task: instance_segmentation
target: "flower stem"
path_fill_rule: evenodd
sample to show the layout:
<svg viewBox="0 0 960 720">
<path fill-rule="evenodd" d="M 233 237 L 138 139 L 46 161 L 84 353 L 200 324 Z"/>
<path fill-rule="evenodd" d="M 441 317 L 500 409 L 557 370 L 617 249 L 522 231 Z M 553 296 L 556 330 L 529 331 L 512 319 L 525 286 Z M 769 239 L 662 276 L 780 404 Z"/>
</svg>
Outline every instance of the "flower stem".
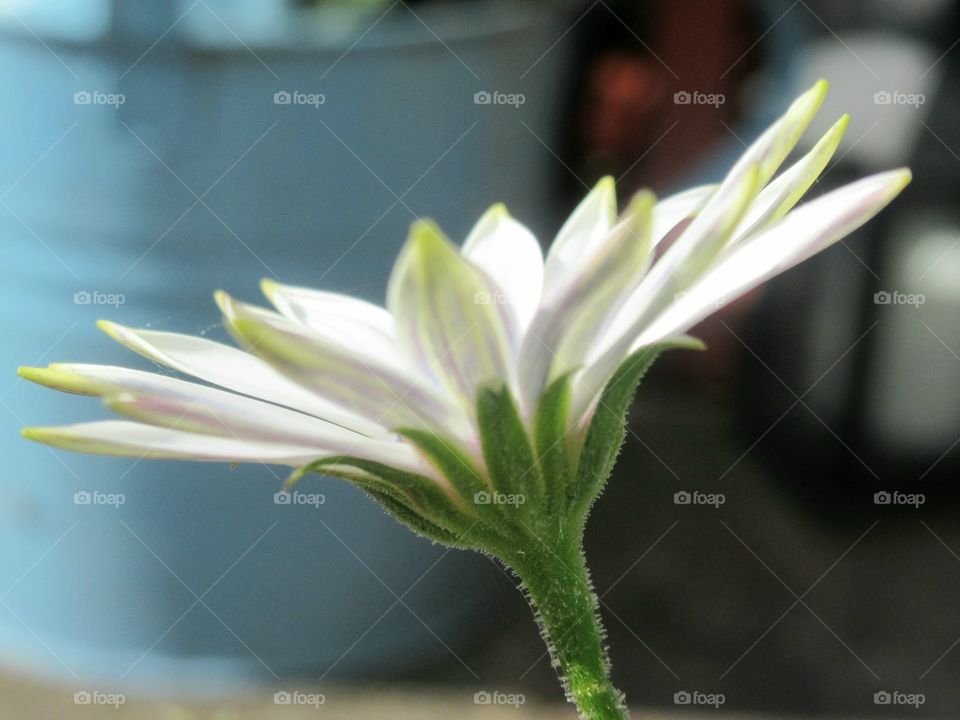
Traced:
<svg viewBox="0 0 960 720">
<path fill-rule="evenodd" d="M 622 695 L 613 685 L 609 677 L 610 665 L 603 642 L 604 634 L 598 611 L 598 601 L 591 584 L 583 552 L 579 533 L 572 535 L 560 533 L 557 542 L 548 542 L 532 537 L 522 552 L 514 553 L 511 564 L 523 583 L 554 664 L 558 668 L 569 700 L 577 704 L 582 720 L 626 720 L 630 717 Z"/>
</svg>

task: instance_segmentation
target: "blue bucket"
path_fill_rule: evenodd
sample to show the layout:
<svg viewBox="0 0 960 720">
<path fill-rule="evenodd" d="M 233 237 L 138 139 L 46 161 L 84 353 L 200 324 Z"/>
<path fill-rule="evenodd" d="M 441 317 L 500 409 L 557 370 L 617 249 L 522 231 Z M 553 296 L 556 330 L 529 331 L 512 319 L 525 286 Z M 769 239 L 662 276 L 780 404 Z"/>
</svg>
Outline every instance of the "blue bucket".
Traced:
<svg viewBox="0 0 960 720">
<path fill-rule="evenodd" d="M 285 468 L 99 458 L 56 451 L 18 439 L 21 426 L 71 423 L 108 416 L 96 402 L 16 383 L 15 368 L 55 361 L 96 362 L 155 369 L 94 329 L 95 319 L 227 339 L 210 295 L 217 286 L 255 302 L 261 276 L 382 300 L 389 271 L 413 216 L 432 215 L 457 239 L 490 203 L 506 198 L 515 214 L 540 229 L 555 161 L 541 144 L 554 142 L 564 50 L 561 44 L 540 57 L 564 31 L 555 16 L 536 11 L 446 5 L 418 19 L 398 5 L 358 42 L 298 39 L 286 46 L 282 34 L 242 40 L 222 29 L 237 19 L 212 16 L 212 3 L 193 5 L 186 15 L 130 25 L 120 12 L 90 37 L 36 37 L 7 27 L 0 39 L 0 64 L 18 70 L 0 77 L 3 137 L 17 139 L 0 150 L 0 205 L 2 371 L 3 476 L 0 480 L 0 655 L 35 672 L 113 684 L 213 689 L 217 684 L 304 674 L 326 677 L 385 675 L 412 665 L 453 659 L 492 617 L 486 609 L 510 583 L 481 557 L 434 546 L 395 523 L 358 490 L 333 480 L 312 476 L 297 487 L 315 499 L 296 505 L 274 504 Z"/>
</svg>

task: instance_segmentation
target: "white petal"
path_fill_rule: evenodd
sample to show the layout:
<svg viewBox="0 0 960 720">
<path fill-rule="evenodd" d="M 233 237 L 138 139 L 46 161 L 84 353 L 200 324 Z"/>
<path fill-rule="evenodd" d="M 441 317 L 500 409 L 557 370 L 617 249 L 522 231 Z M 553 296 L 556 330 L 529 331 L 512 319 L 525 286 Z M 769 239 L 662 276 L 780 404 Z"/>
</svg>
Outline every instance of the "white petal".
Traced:
<svg viewBox="0 0 960 720">
<path fill-rule="evenodd" d="M 695 215 L 702 210 L 705 204 L 716 190 L 718 186 L 714 184 L 695 187 L 675 194 L 658 201 L 653 210 L 652 246 L 656 247 L 681 222 Z"/>
<path fill-rule="evenodd" d="M 264 294 L 284 317 L 303 323 L 310 328 L 346 345 L 360 344 L 388 360 L 395 359 L 399 362 L 393 319 L 387 310 L 371 303 L 345 295 L 286 285 L 266 279 L 260 283 Z"/>
<path fill-rule="evenodd" d="M 333 453 L 363 457 L 387 463 L 402 463 L 412 470 L 421 467 L 411 449 L 397 443 L 395 437 L 387 441 L 371 439 L 352 431 L 300 412 L 232 393 L 162 375 L 120 367 L 84 364 L 57 363 L 47 368 L 20 368 L 20 376 L 48 387 L 69 392 L 105 396 L 108 407 L 142 422 L 161 425 L 182 431 L 213 435 L 253 442 L 313 447 Z"/>
<path fill-rule="evenodd" d="M 606 237 L 616 221 L 617 209 L 614 179 L 604 176 L 576 208 L 562 227 L 549 249 L 545 265 L 544 282 L 544 295 L 554 292 L 558 285 L 567 281 L 570 274 L 575 273 L 585 259 L 596 252 L 598 247 Z"/>
<path fill-rule="evenodd" d="M 653 319 L 674 303 L 678 294 L 682 292 L 707 268 L 724 246 L 743 215 L 749 201 L 754 195 L 756 173 L 741 173 L 739 186 L 724 184 L 674 243 L 653 266 L 637 287 L 629 296 L 601 336 L 593 344 L 575 388 L 574 413 L 582 413 L 626 356 L 633 341 Z"/>
<path fill-rule="evenodd" d="M 314 449 L 253 443 L 223 438 L 205 436 L 126 421 L 102 421 L 63 426 L 27 428 L 22 431 L 24 437 L 47 445 L 85 453 L 155 459 L 176 459 L 202 461 L 253 462 L 288 465 L 298 467 L 329 454 Z"/>
<path fill-rule="evenodd" d="M 681 234 L 651 273 L 666 272 L 676 277 L 675 281 L 667 283 L 673 291 L 680 291 L 700 274 L 720 251 L 733 234 L 735 226 L 728 229 L 727 225 L 732 218 L 741 219 L 747 207 L 777 170 L 809 125 L 824 99 L 828 84 L 821 80 L 793 102 L 786 112 L 751 144 L 730 170 L 694 220 Z"/>
<path fill-rule="evenodd" d="M 218 398 L 202 393 L 191 395 L 130 392 L 106 396 L 105 403 L 109 408 L 134 420 L 171 429 L 249 442 L 300 447 L 315 447 L 327 454 L 341 455 L 375 461 L 410 472 L 424 473 L 428 467 L 411 446 L 402 442 L 373 440 L 302 414 L 232 394 L 220 392 Z"/>
<path fill-rule="evenodd" d="M 537 308 L 541 294 L 544 272 L 542 251 L 534 235 L 523 225 L 512 218 L 503 205 L 494 205 L 482 216 L 470 233 L 462 248 L 462 255 L 488 275 L 504 294 L 503 298 L 494 298 L 498 303 L 502 300 L 513 314 L 520 334 L 527 329 Z"/>
<path fill-rule="evenodd" d="M 819 252 L 855 230 L 883 209 L 911 180 L 910 170 L 900 169 L 870 176 L 830 192 L 795 209 L 784 218 L 747 242 L 730 249 L 696 285 L 636 339 L 635 345 L 641 346 L 667 334 L 684 331 L 722 305 Z"/>
<path fill-rule="evenodd" d="M 900 169 L 871 176 L 826 194 L 795 209 L 784 218 L 748 241 L 730 248 L 702 278 L 650 325 L 632 337 L 625 336 L 578 379 L 578 407 L 583 408 L 603 386 L 621 360 L 632 351 L 685 331 L 723 305 L 822 250 L 859 227 L 883 208 L 910 182 L 910 170 Z"/>
<path fill-rule="evenodd" d="M 477 387 L 487 380 L 511 380 L 512 352 L 503 316 L 494 302 L 496 289 L 485 276 L 462 257 L 457 250 L 432 223 L 417 220 L 411 229 L 409 238 L 396 262 L 388 287 L 388 304 L 397 324 L 398 341 L 412 363 L 425 369 L 468 409 L 474 409 Z"/>
<path fill-rule="evenodd" d="M 652 320 L 672 304 L 714 261 L 731 239 L 757 194 L 777 170 L 811 122 L 826 95 L 827 83 L 821 80 L 792 103 L 788 110 L 752 143 L 734 165 L 700 212 L 663 255 L 624 306 L 596 346 L 590 367 L 581 377 L 579 384 L 582 393 L 597 393 L 628 352 L 634 340 Z M 780 204 L 776 199 L 781 188 L 774 189 L 767 200 L 776 207 Z M 575 398 L 575 406 L 590 402 L 590 397 Z M 783 183 L 790 184 L 792 177 Z"/>
<path fill-rule="evenodd" d="M 654 265 L 623 305 L 597 345 L 596 351 L 619 341 L 625 351 L 629 341 L 637 335 L 645 322 L 673 303 L 677 294 L 681 292 L 703 271 L 722 249 L 742 217 L 754 192 L 756 174 L 740 173 L 740 185 L 724 184 L 711 198 L 706 207 L 694 219 Z"/>
<path fill-rule="evenodd" d="M 524 340 L 519 359 L 519 384 L 524 408 L 528 414 L 534 410 L 541 392 L 550 380 L 580 364 L 612 311 L 623 299 L 649 266 L 650 250 L 651 214 L 654 201 L 653 195 L 644 191 L 636 196 L 624 216 L 575 275 L 545 294 L 544 300 Z"/>
<path fill-rule="evenodd" d="M 828 87 L 826 81 L 820 80 L 793 102 L 785 113 L 757 138 L 747 149 L 730 170 L 723 183 L 738 183 L 741 175 L 756 168 L 758 189 L 762 188 L 772 177 L 806 130 L 824 100 Z"/>
<path fill-rule="evenodd" d="M 398 371 L 394 363 L 385 361 L 363 347 L 344 346 L 283 317 L 232 299 L 226 293 L 218 292 L 216 298 L 223 311 L 229 329 L 238 340 L 280 372 L 302 385 L 348 409 L 392 429 L 413 428 L 451 432 L 456 438 L 465 436 L 466 420 L 458 410 L 433 388 L 411 374 Z"/>
<path fill-rule="evenodd" d="M 836 150 L 849 123 L 849 115 L 844 115 L 832 126 L 807 154 L 782 173 L 759 194 L 734 233 L 735 242 L 739 242 L 754 232 L 760 230 L 784 216 L 800 199 L 817 179 Z"/>
<path fill-rule="evenodd" d="M 291 381 L 255 356 L 233 347 L 202 338 L 174 333 L 133 329 L 106 321 L 99 321 L 98 326 L 115 340 L 156 363 L 236 392 L 294 408 L 372 437 L 391 438 L 395 435 L 382 425 L 347 410 L 317 395 L 310 390 Z"/>
</svg>

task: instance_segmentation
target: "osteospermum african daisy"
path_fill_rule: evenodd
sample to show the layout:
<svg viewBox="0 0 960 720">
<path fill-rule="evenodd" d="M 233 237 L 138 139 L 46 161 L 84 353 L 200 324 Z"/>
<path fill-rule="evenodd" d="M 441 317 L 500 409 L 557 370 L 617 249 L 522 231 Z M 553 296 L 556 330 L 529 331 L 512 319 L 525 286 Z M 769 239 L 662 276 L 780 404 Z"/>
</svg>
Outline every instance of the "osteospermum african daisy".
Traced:
<svg viewBox="0 0 960 720">
<path fill-rule="evenodd" d="M 599 618 L 581 546 L 588 511 L 607 481 L 624 436 L 626 410 L 642 375 L 662 349 L 700 347 L 686 332 L 720 306 L 818 252 L 857 228 L 887 204 L 911 179 L 906 169 L 875 174 L 793 208 L 820 175 L 839 144 L 849 119 L 842 117 L 795 163 L 776 174 L 822 103 L 827 84 L 819 82 L 753 143 L 719 184 L 701 186 L 658 200 L 648 191 L 636 193 L 619 215 L 613 180 L 602 179 L 565 222 L 544 258 L 536 238 L 500 204 L 485 212 L 459 248 L 432 221 L 415 221 L 391 275 L 385 308 L 348 296 L 265 281 L 262 288 L 275 310 L 267 310 L 215 293 L 229 331 L 242 350 L 200 337 L 99 323 L 112 338 L 156 363 L 203 382 L 110 366 L 71 363 L 20 369 L 21 376 L 56 389 L 97 396 L 126 419 L 23 430 L 29 439 L 77 451 L 151 458 L 280 464 L 292 467 L 291 484 L 312 471 L 358 485 L 410 528 L 438 542 L 490 553 L 516 572 L 530 599 L 566 691 L 584 718 L 626 718 L 626 704 L 612 683 Z"/>
</svg>

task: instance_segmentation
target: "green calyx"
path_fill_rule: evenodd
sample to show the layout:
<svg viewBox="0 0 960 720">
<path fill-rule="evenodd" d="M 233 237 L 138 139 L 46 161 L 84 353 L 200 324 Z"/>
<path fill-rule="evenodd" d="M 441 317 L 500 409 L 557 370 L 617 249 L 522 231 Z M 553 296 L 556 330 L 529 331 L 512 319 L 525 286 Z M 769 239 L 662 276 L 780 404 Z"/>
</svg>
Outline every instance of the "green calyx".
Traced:
<svg viewBox="0 0 960 720">
<path fill-rule="evenodd" d="M 451 440 L 423 430 L 399 429 L 397 434 L 417 448 L 444 482 L 424 475 L 400 471 L 375 462 L 349 457 L 329 457 L 297 470 L 287 482 L 287 488 L 311 471 L 337 477 L 357 485 L 379 502 L 389 513 L 420 535 L 452 547 L 480 550 L 497 558 L 519 576 L 568 695 L 586 720 L 620 720 L 629 717 L 622 696 L 611 683 L 598 609 L 582 550 L 582 535 L 589 511 L 609 478 L 625 434 L 626 413 L 640 381 L 660 352 L 673 348 L 703 349 L 700 342 L 683 336 L 636 352 L 624 361 L 607 384 L 588 418 L 571 418 L 571 373 L 558 377 L 546 388 L 532 417 L 525 420 L 511 391 L 503 384 L 483 386 L 476 395 L 476 417 L 480 452 L 468 453 Z"/>
<path fill-rule="evenodd" d="M 287 480 L 286 489 L 311 472 L 340 478 L 361 488 L 417 533 L 444 544 L 488 552 L 509 563 L 517 548 L 524 548 L 532 535 L 555 543 L 559 538 L 580 537 L 591 505 L 602 492 L 624 439 L 626 411 L 640 381 L 659 353 L 670 348 L 701 348 L 698 341 L 684 337 L 639 350 L 624 361 L 606 386 L 588 419 L 571 417 L 571 372 L 555 379 L 547 386 L 531 419 L 525 421 L 511 392 L 504 383 L 482 386 L 476 394 L 476 418 L 482 462 L 442 435 L 416 429 L 397 429 L 399 435 L 417 448 L 445 483 L 439 483 L 434 477 L 401 471 L 376 462 L 348 456 L 327 457 L 299 469 Z"/>
<path fill-rule="evenodd" d="M 327 457 L 297 470 L 288 479 L 285 490 L 311 472 L 340 478 L 362 488 L 396 518 L 422 536 L 447 545 L 487 552 L 512 565 L 517 548 L 527 548 L 532 537 L 555 544 L 571 537 L 580 538 L 591 506 L 604 489 L 625 434 L 625 416 L 636 387 L 659 353 L 670 348 L 702 348 L 698 340 L 682 337 L 637 351 L 623 362 L 606 386 L 588 419 L 571 417 L 571 373 L 558 377 L 546 388 L 532 417 L 526 422 L 506 384 L 490 384 L 479 389 L 476 398 L 476 417 L 482 462 L 439 434 L 413 429 L 399 429 L 397 434 L 417 448 L 444 482 L 430 476 L 401 471 L 376 462 L 348 456 Z"/>
</svg>

